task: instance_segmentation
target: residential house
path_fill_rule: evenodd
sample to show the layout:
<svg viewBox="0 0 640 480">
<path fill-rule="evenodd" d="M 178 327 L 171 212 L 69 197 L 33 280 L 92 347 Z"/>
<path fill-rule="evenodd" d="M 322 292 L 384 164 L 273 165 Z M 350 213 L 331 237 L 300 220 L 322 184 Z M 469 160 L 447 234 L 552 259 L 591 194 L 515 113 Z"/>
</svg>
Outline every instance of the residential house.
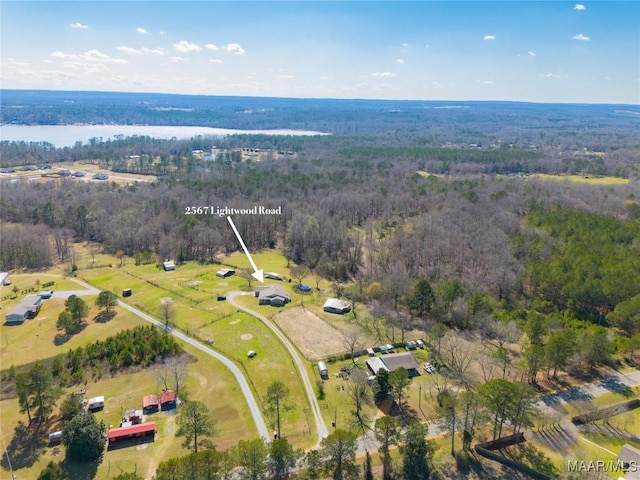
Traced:
<svg viewBox="0 0 640 480">
<path fill-rule="evenodd" d="M 288 294 L 283 286 L 279 285 L 270 285 L 256 288 L 254 294 L 259 300 L 259 305 L 269 305 L 279 307 L 283 306 L 291 301 L 291 298 Z"/>
</svg>

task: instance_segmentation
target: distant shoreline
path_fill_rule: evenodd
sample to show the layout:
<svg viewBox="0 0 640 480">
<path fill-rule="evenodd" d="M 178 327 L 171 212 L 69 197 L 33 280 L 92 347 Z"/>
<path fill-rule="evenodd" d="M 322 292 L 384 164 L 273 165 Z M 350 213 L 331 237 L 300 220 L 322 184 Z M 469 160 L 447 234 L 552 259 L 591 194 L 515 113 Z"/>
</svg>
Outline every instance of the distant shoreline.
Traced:
<svg viewBox="0 0 640 480">
<path fill-rule="evenodd" d="M 0 125 L 0 141 L 31 142 L 44 142 L 53 144 L 57 148 L 71 147 L 78 141 L 85 143 L 96 137 L 99 141 L 107 141 L 136 136 L 142 136 L 161 139 L 187 139 L 200 136 L 205 137 L 222 137 L 230 135 L 270 135 L 293 136 L 323 136 L 332 134 L 311 130 L 281 129 L 233 129 L 213 127 L 190 126 L 154 125 L 87 124 L 75 123 L 76 124 L 40 125 L 4 124 Z"/>
</svg>

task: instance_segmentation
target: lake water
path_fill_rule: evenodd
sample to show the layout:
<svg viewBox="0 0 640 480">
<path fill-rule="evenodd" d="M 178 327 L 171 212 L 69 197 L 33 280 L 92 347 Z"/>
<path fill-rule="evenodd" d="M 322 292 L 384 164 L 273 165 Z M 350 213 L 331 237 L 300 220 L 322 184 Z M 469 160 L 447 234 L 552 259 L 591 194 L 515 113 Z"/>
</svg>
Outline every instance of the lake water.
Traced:
<svg viewBox="0 0 640 480">
<path fill-rule="evenodd" d="M 267 130 L 246 130 L 189 126 L 145 126 L 122 125 L 0 125 L 0 141 L 48 142 L 58 147 L 71 147 L 78 141 L 85 143 L 92 138 L 101 138 L 106 141 L 120 135 L 127 137 L 136 135 L 156 138 L 169 139 L 174 137 L 180 139 L 191 138 L 197 136 L 222 136 L 234 134 L 255 134 L 307 136 L 320 135 L 326 135 L 326 133 L 313 131 L 281 129 Z"/>
</svg>

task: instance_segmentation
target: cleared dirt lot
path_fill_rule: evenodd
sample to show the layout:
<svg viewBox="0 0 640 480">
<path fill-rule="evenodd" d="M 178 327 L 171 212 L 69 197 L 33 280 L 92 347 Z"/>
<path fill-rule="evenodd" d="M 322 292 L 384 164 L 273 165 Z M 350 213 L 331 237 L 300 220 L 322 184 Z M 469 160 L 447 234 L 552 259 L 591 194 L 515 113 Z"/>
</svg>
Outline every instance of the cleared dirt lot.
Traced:
<svg viewBox="0 0 640 480">
<path fill-rule="evenodd" d="M 280 328 L 298 348 L 305 358 L 312 361 L 321 359 L 327 356 L 345 351 L 345 344 L 343 334 L 337 329 L 331 326 L 312 312 L 301 307 L 297 307 L 290 309 L 286 309 L 272 318 Z"/>
</svg>

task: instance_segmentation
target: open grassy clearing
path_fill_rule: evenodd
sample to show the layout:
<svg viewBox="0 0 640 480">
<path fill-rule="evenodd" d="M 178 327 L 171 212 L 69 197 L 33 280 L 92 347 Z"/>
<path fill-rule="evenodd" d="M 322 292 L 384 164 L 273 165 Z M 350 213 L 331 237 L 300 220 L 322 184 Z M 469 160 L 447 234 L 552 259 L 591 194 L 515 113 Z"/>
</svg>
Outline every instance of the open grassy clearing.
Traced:
<svg viewBox="0 0 640 480">
<path fill-rule="evenodd" d="M 597 185 L 625 185 L 629 183 L 629 180 L 621 177 L 595 176 L 569 175 L 534 174 L 532 174 L 527 178 L 565 182 L 574 182 Z"/>
<path fill-rule="evenodd" d="M 294 446 L 307 447 L 312 445 L 315 440 L 315 428 L 312 415 L 308 410 L 308 403 L 297 371 L 287 351 L 268 328 L 257 319 L 245 313 L 239 313 L 217 321 L 194 332 L 201 338 L 212 338 L 214 342 L 213 347 L 239 364 L 247 376 L 260 402 L 262 402 L 270 383 L 277 378 L 290 388 L 290 395 L 286 402 L 295 407 L 282 416 L 281 428 L 283 435 L 286 435 Z M 257 356 L 250 359 L 246 355 L 249 350 L 257 351 Z"/>
<path fill-rule="evenodd" d="M 17 367 L 37 360 L 49 358 L 106 337 L 115 335 L 119 331 L 132 328 L 139 325 L 146 325 L 146 322 L 130 312 L 119 307 L 115 307 L 116 316 L 107 322 L 95 321 L 100 309 L 94 306 L 95 296 L 82 297 L 90 307 L 89 314 L 85 320 L 83 330 L 67 338 L 63 332 L 57 330 L 55 326 L 58 316 L 64 309 L 64 299 L 52 299 L 44 300 L 39 314 L 33 319 L 29 319 L 20 325 L 1 325 L 0 330 L 0 364 L 3 371 L 13 365 Z"/>
<path fill-rule="evenodd" d="M 239 440 L 253 438 L 257 435 L 253 421 L 241 391 L 232 374 L 216 360 L 189 346 L 183 346 L 193 357 L 194 361 L 189 364 L 189 374 L 185 384 L 189 398 L 205 402 L 217 424 L 219 436 L 212 440 L 222 451 L 235 445 Z M 182 439 L 175 437 L 175 416 L 167 413 L 158 413 L 147 416 L 146 421 L 155 421 L 158 433 L 154 443 L 106 451 L 102 462 L 97 469 L 97 478 L 107 478 L 122 471 L 137 471 L 148 479 L 159 463 L 169 457 L 185 455 L 187 451 L 181 446 Z M 67 389 L 66 393 L 74 391 L 81 387 L 86 389 L 88 396 L 105 395 L 105 410 L 96 413 L 97 418 L 104 421 L 107 426 L 117 426 L 124 410 L 141 408 L 143 396 L 150 393 L 158 393 L 163 385 L 158 374 L 160 366 L 93 381 L 89 380 L 86 384 Z M 26 414 L 19 413 L 18 400 L 14 398 L 0 402 L 0 421 L 5 443 L 10 444 L 13 439 L 15 426 L 19 420 L 26 421 Z M 28 465 L 13 464 L 20 478 L 35 478 L 50 459 L 60 461 L 64 456 L 63 448 L 45 447 L 36 462 Z M 42 432 L 43 437 L 58 427 L 54 424 L 50 429 Z M 80 470 L 75 478 L 81 478 Z"/>
</svg>

